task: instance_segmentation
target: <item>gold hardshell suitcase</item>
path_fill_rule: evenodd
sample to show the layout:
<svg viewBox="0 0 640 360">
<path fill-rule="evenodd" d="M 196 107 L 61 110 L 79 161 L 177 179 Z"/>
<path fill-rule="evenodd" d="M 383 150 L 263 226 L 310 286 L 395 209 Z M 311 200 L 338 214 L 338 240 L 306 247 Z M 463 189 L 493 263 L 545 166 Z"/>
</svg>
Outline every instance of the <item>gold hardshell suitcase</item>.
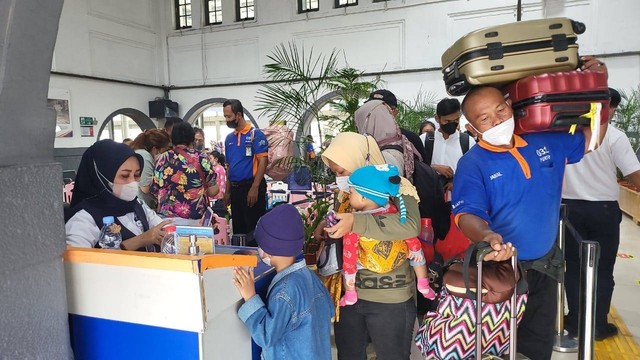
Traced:
<svg viewBox="0 0 640 360">
<path fill-rule="evenodd" d="M 566 18 L 554 18 L 550 19 L 534 20 L 517 22 L 481 29 L 470 33 L 457 40 L 441 57 L 443 68 L 442 70 L 447 92 L 453 96 L 465 95 L 474 85 L 501 85 L 527 76 L 545 73 L 576 70 L 579 62 L 577 36 L 585 31 L 585 24 Z"/>
</svg>

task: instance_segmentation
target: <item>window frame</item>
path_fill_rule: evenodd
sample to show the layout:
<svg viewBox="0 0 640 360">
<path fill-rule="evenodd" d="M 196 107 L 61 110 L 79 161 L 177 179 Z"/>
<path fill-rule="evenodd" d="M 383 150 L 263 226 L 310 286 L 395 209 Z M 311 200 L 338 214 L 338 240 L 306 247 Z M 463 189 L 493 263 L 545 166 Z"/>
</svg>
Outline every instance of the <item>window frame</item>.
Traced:
<svg viewBox="0 0 640 360">
<path fill-rule="evenodd" d="M 205 23 L 205 25 L 209 26 L 212 25 L 218 25 L 222 24 L 222 0 L 220 3 L 220 9 L 214 9 L 213 13 L 214 12 L 220 12 L 220 21 L 218 22 L 210 22 L 210 18 L 212 13 L 209 9 L 209 5 L 212 1 L 214 4 L 214 8 L 216 7 L 215 4 L 215 0 L 204 0 Z"/>
<path fill-rule="evenodd" d="M 339 4 L 340 0 L 335 0 L 334 5 L 335 8 L 345 8 L 351 6 L 357 6 L 358 4 L 358 0 L 354 0 L 356 1 L 353 3 Z M 351 0 L 346 0 L 347 2 Z"/>
<path fill-rule="evenodd" d="M 255 0 L 253 0 L 253 5 L 249 6 L 250 5 L 243 6 L 248 10 L 249 7 L 253 8 L 253 17 L 241 18 L 240 15 L 240 9 L 242 8 L 240 4 L 240 0 L 235 0 L 236 14 L 236 22 L 248 21 L 255 20 Z"/>
<path fill-rule="evenodd" d="M 186 7 L 187 5 L 191 6 L 192 4 L 191 0 L 182 0 L 183 1 L 188 1 L 188 4 L 181 4 L 179 3 L 181 0 L 174 0 L 174 8 L 176 25 L 175 29 L 178 30 L 189 29 L 193 27 L 193 20 L 192 14 L 188 15 L 185 15 L 181 16 L 180 13 L 180 7 L 183 6 L 185 7 L 185 14 L 186 12 Z M 189 25 L 181 26 L 181 18 L 185 17 L 185 25 L 186 23 L 186 18 L 189 17 L 191 18 L 191 23 L 192 25 Z"/>
<path fill-rule="evenodd" d="M 301 14 L 306 13 L 319 11 L 320 0 L 318 0 L 316 8 L 303 9 L 303 3 L 311 0 L 298 0 L 298 13 Z"/>
</svg>

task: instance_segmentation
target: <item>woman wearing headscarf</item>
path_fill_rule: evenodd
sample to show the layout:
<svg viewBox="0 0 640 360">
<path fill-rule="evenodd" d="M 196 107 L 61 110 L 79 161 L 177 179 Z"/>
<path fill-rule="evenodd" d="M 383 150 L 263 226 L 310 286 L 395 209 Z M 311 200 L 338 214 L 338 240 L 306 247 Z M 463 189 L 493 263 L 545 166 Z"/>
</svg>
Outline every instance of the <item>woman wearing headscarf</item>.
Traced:
<svg viewBox="0 0 640 360">
<path fill-rule="evenodd" d="M 394 164 L 400 171 L 401 176 L 411 180 L 414 172 L 414 157 L 418 158 L 422 161 L 422 157 L 409 140 L 402 133 L 392 113 L 391 107 L 381 100 L 369 100 L 358 109 L 355 114 L 355 123 L 359 133 L 364 134 L 371 135 L 382 149 L 382 154 L 386 163 Z"/>
<path fill-rule="evenodd" d="M 396 240 L 418 236 L 420 223 L 417 192 L 407 179 L 402 178 L 400 193 L 406 208 L 406 221 L 402 223 L 398 214 L 375 215 L 349 212 L 348 203 L 348 192 L 347 177 L 357 169 L 367 164 L 378 165 L 386 163 L 374 138 L 355 133 L 341 133 L 336 136 L 322 155 L 322 161 L 336 174 L 336 181 L 341 191 L 339 195 L 341 203 L 336 216 L 339 221 L 334 227 L 323 229 L 324 223 L 313 234 L 319 239 L 329 236 L 337 239 L 352 231 L 370 239 L 359 242 L 359 261 L 365 268 L 357 273 L 356 283 L 359 299 L 357 304 L 337 309 L 340 313 L 334 326 L 336 344 L 339 358 L 350 359 L 366 359 L 366 346 L 370 335 L 379 359 L 408 359 L 413 338 L 413 328 L 416 316 L 416 307 L 413 299 L 415 283 L 412 271 L 406 259 L 408 251 L 405 242 Z M 335 278 L 341 278 L 341 274 L 334 274 L 325 281 L 335 302 L 340 299 L 341 285 Z M 394 198 L 397 207 L 400 199 Z"/>
<path fill-rule="evenodd" d="M 100 140 L 90 147 L 83 154 L 77 173 L 71 203 L 72 216 L 65 225 L 67 245 L 81 247 L 95 247 L 98 242 L 102 225 L 102 217 L 113 216 L 117 224 L 121 226 L 122 248 L 128 250 L 148 250 L 153 251 L 154 247 L 148 245 L 159 245 L 164 235 L 162 227 L 171 221 L 164 221 L 147 206 L 137 200 L 138 184 L 144 160 L 128 146 L 111 140 Z"/>
</svg>

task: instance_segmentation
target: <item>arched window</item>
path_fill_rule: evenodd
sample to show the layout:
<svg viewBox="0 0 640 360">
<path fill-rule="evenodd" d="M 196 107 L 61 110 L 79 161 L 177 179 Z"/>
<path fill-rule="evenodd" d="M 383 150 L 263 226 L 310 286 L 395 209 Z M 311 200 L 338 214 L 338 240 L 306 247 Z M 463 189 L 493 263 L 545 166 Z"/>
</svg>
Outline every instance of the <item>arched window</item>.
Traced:
<svg viewBox="0 0 640 360">
<path fill-rule="evenodd" d="M 111 139 L 118 142 L 122 142 L 126 138 L 135 139 L 135 137 L 145 130 L 148 129 L 156 128 L 156 126 L 148 116 L 140 111 L 135 109 L 120 109 L 110 114 L 102 124 L 98 133 L 98 140 L 107 139 Z"/>
<path fill-rule="evenodd" d="M 192 107 L 185 115 L 184 120 L 189 122 L 203 130 L 205 135 L 205 148 L 212 148 L 211 142 L 216 143 L 224 141 L 227 135 L 234 130 L 227 127 L 223 112 L 223 108 L 222 104 L 228 99 L 224 98 L 212 98 L 200 102 Z M 258 127 L 252 115 L 244 108 L 244 116 L 245 120 L 250 121 L 256 128 Z"/>
<path fill-rule="evenodd" d="M 325 149 L 331 139 L 341 131 L 344 121 L 348 118 L 348 114 L 343 111 L 341 106 L 337 106 L 334 102 L 339 101 L 337 93 L 333 92 L 320 98 L 316 103 L 320 110 L 316 116 L 312 111 L 307 111 L 301 124 L 296 131 L 296 142 L 300 144 L 306 143 L 305 139 L 309 134 L 313 139 L 313 145 L 316 152 Z"/>
</svg>

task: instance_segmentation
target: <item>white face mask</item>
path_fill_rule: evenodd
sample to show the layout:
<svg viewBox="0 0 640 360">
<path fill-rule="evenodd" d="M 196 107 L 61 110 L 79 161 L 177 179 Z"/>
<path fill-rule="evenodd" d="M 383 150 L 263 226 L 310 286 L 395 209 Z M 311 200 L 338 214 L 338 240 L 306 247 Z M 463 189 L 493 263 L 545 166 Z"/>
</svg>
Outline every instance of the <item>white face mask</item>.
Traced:
<svg viewBox="0 0 640 360">
<path fill-rule="evenodd" d="M 135 199 L 138 194 L 139 182 L 134 181 L 126 184 L 112 184 L 112 190 L 114 195 L 119 198 L 125 201 L 131 201 Z"/>
<path fill-rule="evenodd" d="M 336 178 L 336 182 L 338 189 L 344 192 L 348 192 L 349 191 L 348 178 L 350 177 L 346 176 L 337 176 Z"/>
<path fill-rule="evenodd" d="M 258 254 L 258 255 L 263 263 L 264 263 L 269 266 L 271 266 L 271 258 L 266 256 L 265 252 L 259 247 L 257 248 Z"/>
<path fill-rule="evenodd" d="M 515 125 L 513 116 L 498 125 L 488 130 L 483 133 L 478 132 L 482 135 L 482 140 L 496 146 L 501 146 L 510 145 L 513 136 Z"/>
</svg>

